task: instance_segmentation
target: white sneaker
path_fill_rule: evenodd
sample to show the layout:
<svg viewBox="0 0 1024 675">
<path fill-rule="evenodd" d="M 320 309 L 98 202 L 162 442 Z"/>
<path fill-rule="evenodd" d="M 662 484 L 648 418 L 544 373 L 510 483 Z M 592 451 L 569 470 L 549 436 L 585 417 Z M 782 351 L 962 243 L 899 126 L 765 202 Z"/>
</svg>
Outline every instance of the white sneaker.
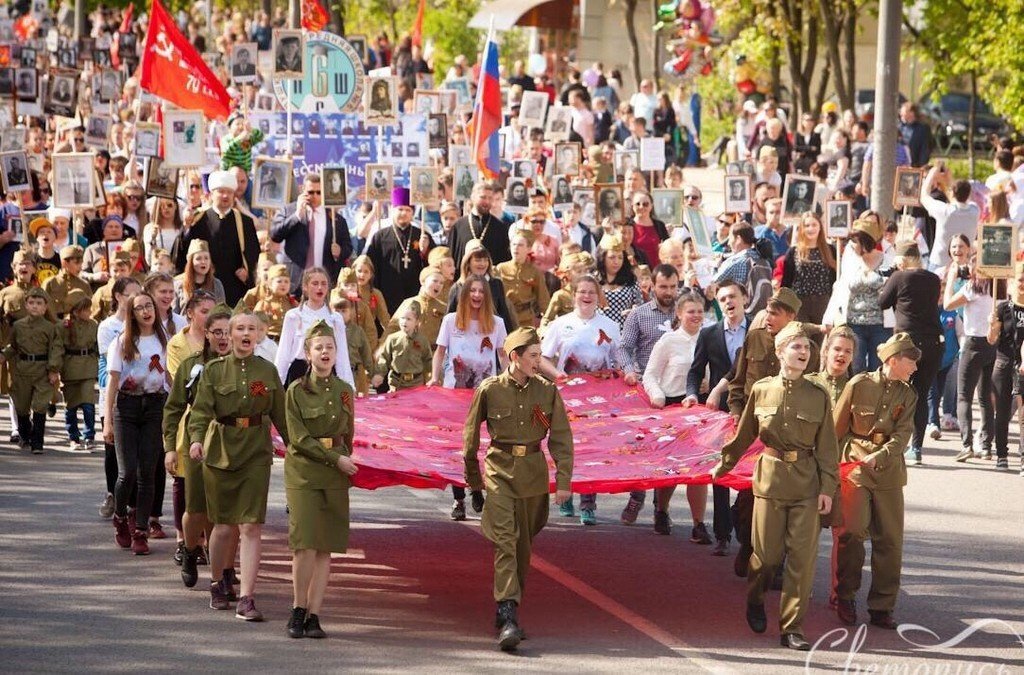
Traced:
<svg viewBox="0 0 1024 675">
<path fill-rule="evenodd" d="M 941 440 L 942 433 L 939 427 L 933 424 L 929 424 L 926 429 L 926 434 L 931 438 L 935 440 Z"/>
</svg>

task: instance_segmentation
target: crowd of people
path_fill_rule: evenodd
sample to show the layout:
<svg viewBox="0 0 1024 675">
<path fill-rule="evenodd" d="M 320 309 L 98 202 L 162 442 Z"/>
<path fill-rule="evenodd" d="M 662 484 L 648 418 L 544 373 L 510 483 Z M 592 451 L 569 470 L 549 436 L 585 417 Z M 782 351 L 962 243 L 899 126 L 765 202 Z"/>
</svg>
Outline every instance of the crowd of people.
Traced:
<svg viewBox="0 0 1024 675">
<path fill-rule="evenodd" d="M 428 159 L 440 169 L 436 202 L 414 207 L 407 187 L 394 187 L 389 204 L 365 202 L 349 223 L 341 209 L 324 207 L 324 181 L 307 172 L 293 205 L 269 214 L 251 208 L 252 161 L 262 139 L 240 104 L 226 125 L 210 124 L 220 152 L 218 166 L 183 171 L 173 197 L 148 195 L 134 140 L 137 126 L 153 119 L 158 103 L 142 102 L 133 77 L 110 104 L 116 117 L 105 146 L 93 150 L 98 181 L 106 187 L 102 205 L 71 210 L 53 205 L 52 156 L 86 149 L 87 104 L 77 120 L 22 116 L 30 172 L 27 189 L 9 191 L 0 210 L 0 338 L 12 444 L 42 454 L 45 426 L 62 400 L 68 449 L 105 453 L 100 515 L 112 521 L 117 546 L 143 556 L 164 533 L 166 486 L 170 477 L 176 563 L 186 587 L 198 584 L 200 564 L 210 567 L 210 606 L 250 621 L 263 618 L 254 601 L 272 464 L 272 425 L 288 448 L 284 466 L 295 595 L 288 631 L 292 637 L 324 637 L 318 616 L 327 583 L 331 553 L 347 548 L 349 477 L 359 470 L 351 457 L 360 397 L 419 386 L 476 389 L 465 449 L 470 503 L 497 548 L 495 588 L 502 648 L 514 648 L 521 635 L 515 615 L 532 539 L 547 521 L 547 485 L 522 491 L 513 474 L 528 471 L 544 436 L 558 464 L 558 514 L 597 525 L 597 495 L 569 493 L 572 451 L 554 384 L 581 373 L 614 373 L 608 387 L 640 386 L 654 408 L 702 406 L 731 413 L 738 426 L 714 475 L 723 476 L 758 437 L 765 445 L 750 491 L 712 486 L 712 528 L 706 526 L 708 487 L 688 484 L 689 540 L 727 557 L 736 538 L 735 573 L 749 578 L 747 618 L 753 631 L 765 631 L 764 590 L 774 582 L 783 591 L 782 641 L 789 648 L 808 649 L 801 622 L 808 603 L 821 518 L 833 531 L 832 603 L 843 623 L 854 624 L 865 540 L 872 541 L 871 623 L 891 629 L 900 573 L 905 465 L 924 463 L 927 440 L 958 431 L 962 448 L 955 461 L 993 458 L 996 469 L 1009 469 L 1008 429 L 1020 399 L 1019 377 L 1024 329 L 1024 264 L 1016 263 L 1002 299 L 997 282 L 978 271 L 975 243 L 981 223 L 1024 220 L 1024 147 L 1000 140 L 984 205 L 976 203 L 976 187 L 930 159 L 930 137 L 909 103 L 901 109 L 900 162 L 926 169 L 911 237 L 869 208 L 872 150 L 869 125 L 832 105 L 792 126 L 776 101 L 744 101 L 735 136 L 720 145 L 732 169 L 752 179 L 749 212 L 706 213 L 703 193 L 684 175 L 698 141 L 685 91 L 658 93 L 650 80 L 629 96 L 620 74 L 599 64 L 570 72 L 561 88 L 547 75 L 530 77 L 519 62 L 504 77 L 508 101 L 503 175 L 473 183 L 468 199 L 459 201 L 443 149 Z M 594 216 L 583 203 L 553 205 L 554 144 L 541 129 L 520 126 L 518 107 L 525 91 L 541 91 L 572 109 L 570 140 L 583 144 L 572 189 L 621 183 L 620 210 Z M 184 14 L 183 30 L 201 51 L 221 51 L 251 39 L 268 50 L 276 19 L 214 15 L 223 32 L 204 37 L 194 19 Z M 385 38 L 375 40 L 365 55 L 368 65 L 391 68 L 411 92 L 437 73 L 406 39 L 393 51 Z M 665 167 L 646 173 L 615 160 L 651 136 L 666 140 Z M 514 162 L 533 162 L 526 207 L 510 213 L 503 184 Z M 851 201 L 853 217 L 848 237 L 832 240 L 820 208 L 827 200 Z M 494 403 L 528 396 L 543 432 L 519 439 L 510 423 L 523 414 Z M 793 173 L 816 181 L 816 197 L 794 215 L 781 198 Z M 655 190 L 678 190 L 689 218 L 667 223 L 656 209 Z M 671 487 L 653 494 L 652 526 L 661 536 L 672 533 Z M 487 456 L 485 481 L 476 462 L 480 423 L 486 422 L 499 457 Z M 117 40 L 120 18 L 100 12 L 91 37 Z M 647 494 L 637 490 L 616 520 L 634 525 L 644 508 Z M 451 520 L 467 519 L 466 487 L 452 486 Z M 480 66 L 460 56 L 448 76 L 473 78 Z M 271 83 L 258 81 L 233 91 L 240 102 Z M 83 103 L 92 97 L 91 61 L 81 79 Z M 972 408 L 976 392 L 982 413 L 981 432 L 973 433 Z M 452 117 L 448 137 L 464 133 L 464 119 Z M 860 463 L 840 477 L 839 462 Z"/>
</svg>

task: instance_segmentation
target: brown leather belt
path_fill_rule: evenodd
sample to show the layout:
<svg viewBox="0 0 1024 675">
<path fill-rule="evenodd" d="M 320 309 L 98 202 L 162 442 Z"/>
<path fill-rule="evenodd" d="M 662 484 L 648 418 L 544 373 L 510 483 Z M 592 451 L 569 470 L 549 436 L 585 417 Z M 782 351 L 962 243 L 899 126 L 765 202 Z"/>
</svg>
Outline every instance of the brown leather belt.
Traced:
<svg viewBox="0 0 1024 675">
<path fill-rule="evenodd" d="M 490 447 L 509 453 L 517 457 L 522 457 L 536 452 L 540 452 L 541 448 L 539 443 L 529 444 L 510 444 L 491 441 Z"/>
<path fill-rule="evenodd" d="M 891 437 L 883 432 L 877 432 L 867 435 L 862 435 L 851 432 L 851 436 L 858 439 L 867 441 L 875 445 L 881 445 L 887 443 Z"/>
<path fill-rule="evenodd" d="M 262 413 L 248 417 L 218 417 L 216 421 L 226 426 L 230 426 L 240 428 L 246 428 L 258 426 L 262 425 L 263 417 Z"/>
<path fill-rule="evenodd" d="M 527 302 L 519 303 L 514 303 L 515 310 L 521 312 L 531 308 L 533 304 L 531 300 Z"/>
<path fill-rule="evenodd" d="M 765 446 L 762 454 L 764 454 L 788 463 L 796 462 L 803 457 L 808 457 L 813 455 L 813 451 L 801 450 L 790 450 L 782 451 Z"/>
<path fill-rule="evenodd" d="M 71 349 L 66 349 L 64 354 L 71 356 L 87 356 L 97 354 L 93 349 L 83 349 L 79 350 Z"/>
</svg>

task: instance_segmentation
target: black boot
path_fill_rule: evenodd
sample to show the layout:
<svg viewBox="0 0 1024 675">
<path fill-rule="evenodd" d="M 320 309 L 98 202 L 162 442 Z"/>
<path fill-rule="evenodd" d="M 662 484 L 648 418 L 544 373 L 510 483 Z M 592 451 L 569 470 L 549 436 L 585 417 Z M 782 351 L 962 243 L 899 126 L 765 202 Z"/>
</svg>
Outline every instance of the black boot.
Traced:
<svg viewBox="0 0 1024 675">
<path fill-rule="evenodd" d="M 197 546 L 196 548 L 190 550 L 184 546 L 182 557 L 182 563 L 180 572 L 183 583 L 187 588 L 191 588 L 195 586 L 198 580 L 198 556 L 201 548 Z"/>
<path fill-rule="evenodd" d="M 304 627 L 306 618 L 306 608 L 295 607 L 292 610 L 290 619 L 287 625 L 287 631 L 290 638 L 300 638 L 304 637 L 305 633 Z"/>
<path fill-rule="evenodd" d="M 754 633 L 760 633 L 766 632 L 767 622 L 765 608 L 764 604 L 751 604 L 747 603 L 746 618 L 748 625 Z"/>
<path fill-rule="evenodd" d="M 501 621 L 500 631 L 498 637 L 498 645 L 501 650 L 507 652 L 514 651 L 518 645 L 522 638 L 517 619 L 517 603 L 512 600 L 506 600 L 498 603 L 498 616 Z"/>
<path fill-rule="evenodd" d="M 33 454 L 43 454 L 43 449 L 45 428 L 46 414 L 33 412 L 32 417 L 31 446 Z"/>
<path fill-rule="evenodd" d="M 19 415 L 17 415 L 18 434 L 17 432 L 18 442 L 21 449 L 28 449 L 31 444 L 31 415 Z"/>
</svg>

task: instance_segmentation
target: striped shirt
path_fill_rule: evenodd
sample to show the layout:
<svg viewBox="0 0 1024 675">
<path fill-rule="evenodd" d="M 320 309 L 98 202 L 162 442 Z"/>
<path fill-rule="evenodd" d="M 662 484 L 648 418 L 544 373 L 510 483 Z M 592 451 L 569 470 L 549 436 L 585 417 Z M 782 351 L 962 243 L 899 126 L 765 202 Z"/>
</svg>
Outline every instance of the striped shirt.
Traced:
<svg viewBox="0 0 1024 675">
<path fill-rule="evenodd" d="M 264 139 L 264 133 L 258 129 L 252 129 L 247 136 L 238 137 L 228 136 L 223 139 L 221 143 L 222 156 L 220 166 L 221 170 L 228 170 L 233 167 L 237 166 L 249 173 L 252 167 L 252 149 Z"/>
</svg>

